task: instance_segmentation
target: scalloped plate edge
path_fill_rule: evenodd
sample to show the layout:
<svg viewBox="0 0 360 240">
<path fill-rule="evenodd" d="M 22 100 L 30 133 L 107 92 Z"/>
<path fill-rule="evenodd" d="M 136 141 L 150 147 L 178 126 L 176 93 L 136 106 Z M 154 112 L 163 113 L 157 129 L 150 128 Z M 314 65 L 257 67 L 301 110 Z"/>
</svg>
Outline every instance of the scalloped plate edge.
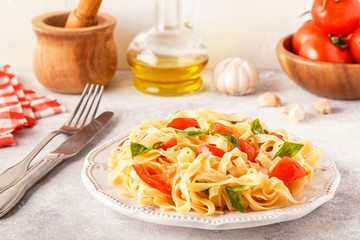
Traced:
<svg viewBox="0 0 360 240">
<path fill-rule="evenodd" d="M 97 154 L 106 148 L 117 142 L 122 140 L 128 136 L 128 134 L 123 134 L 107 141 L 91 150 L 84 161 L 84 166 L 81 174 L 81 178 L 87 190 L 99 201 L 103 204 L 122 214 L 132 218 L 148 222 L 166 225 L 206 229 L 211 230 L 222 230 L 246 228 L 267 225 L 296 219 L 304 216 L 316 209 L 316 208 L 332 199 L 335 193 L 341 178 L 334 162 L 328 155 L 329 164 L 327 167 L 331 170 L 333 174 L 326 187 L 326 191 L 322 194 L 317 195 L 310 199 L 306 203 L 297 206 L 291 210 L 284 208 L 271 210 L 260 212 L 259 216 L 251 216 L 231 217 L 227 218 L 223 215 L 212 217 L 205 217 L 197 214 L 181 215 L 174 212 L 164 212 L 156 208 L 139 206 L 135 207 L 128 205 L 118 198 L 102 189 L 90 171 L 98 165 L 94 160 Z"/>
</svg>

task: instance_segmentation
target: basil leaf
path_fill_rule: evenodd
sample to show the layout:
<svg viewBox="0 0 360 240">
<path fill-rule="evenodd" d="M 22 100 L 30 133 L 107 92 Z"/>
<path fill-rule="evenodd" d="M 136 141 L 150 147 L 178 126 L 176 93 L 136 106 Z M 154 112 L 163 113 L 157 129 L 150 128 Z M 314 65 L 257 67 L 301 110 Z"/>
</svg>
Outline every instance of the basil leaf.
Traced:
<svg viewBox="0 0 360 240">
<path fill-rule="evenodd" d="M 133 160 L 137 155 L 139 155 L 143 153 L 143 152 L 147 150 L 147 149 L 148 148 L 143 145 L 135 142 L 131 142 L 130 144 L 131 156 Z"/>
<path fill-rule="evenodd" d="M 152 150 L 155 149 L 160 148 L 163 142 L 160 141 L 155 143 L 150 147 L 148 148 L 141 144 L 135 142 L 131 142 L 130 144 L 131 156 L 133 160 L 136 156 L 147 153 Z"/>
<path fill-rule="evenodd" d="M 253 187 L 249 185 L 238 185 L 240 186 L 235 186 L 233 187 L 227 186 L 230 191 L 238 192 L 240 191 L 244 191 L 248 189 L 253 189 Z"/>
<path fill-rule="evenodd" d="M 269 134 L 269 131 L 268 131 L 262 127 L 261 123 L 260 123 L 259 119 L 256 119 L 252 121 L 251 125 L 251 129 L 254 134 Z"/>
<path fill-rule="evenodd" d="M 244 208 L 241 195 L 237 192 L 231 190 L 231 187 L 227 186 L 225 188 L 227 196 L 229 200 L 232 207 L 238 211 L 245 213 L 246 212 Z"/>
<path fill-rule="evenodd" d="M 281 158 L 286 156 L 287 157 L 291 158 L 297 154 L 302 148 L 305 145 L 301 144 L 288 142 L 284 142 L 284 143 L 274 156 L 273 159 L 274 160 L 277 156 L 281 157 Z"/>
<path fill-rule="evenodd" d="M 199 131 L 188 131 L 176 130 L 175 128 L 175 133 L 179 135 L 179 136 L 188 137 L 195 137 L 200 136 L 207 135 L 208 131 L 208 129 L 204 129 Z"/>
<path fill-rule="evenodd" d="M 231 191 L 230 192 L 227 188 L 226 191 L 226 193 L 232 207 L 238 211 L 245 213 L 245 210 L 243 206 L 242 199 L 242 198 L 239 193 Z"/>
<path fill-rule="evenodd" d="M 214 131 L 213 126 L 213 122 L 211 122 L 209 128 L 209 135 L 213 135 Z"/>
<path fill-rule="evenodd" d="M 196 151 L 195 147 L 194 147 L 190 145 L 186 146 L 192 150 L 192 151 L 196 153 Z"/>
<path fill-rule="evenodd" d="M 221 136 L 222 137 L 231 143 L 235 148 L 239 148 L 240 150 L 240 145 L 238 139 L 232 135 L 227 133 L 216 133 L 215 135 Z"/>
<path fill-rule="evenodd" d="M 237 192 L 242 191 L 249 189 L 251 189 L 254 187 L 247 185 L 238 185 L 240 186 L 236 186 L 232 187 L 228 186 L 225 187 L 226 193 L 232 207 L 238 211 L 244 213 L 246 212 L 244 208 L 241 195 Z"/>
<path fill-rule="evenodd" d="M 206 189 L 201 192 L 207 193 L 205 194 L 209 195 L 209 190 L 210 188 Z M 195 183 L 205 183 L 203 182 L 196 180 Z"/>
<path fill-rule="evenodd" d="M 160 148 L 163 142 L 160 141 L 155 143 L 150 147 L 146 149 L 146 150 L 141 153 L 142 154 L 148 153 L 150 151 L 154 149 Z"/>
</svg>

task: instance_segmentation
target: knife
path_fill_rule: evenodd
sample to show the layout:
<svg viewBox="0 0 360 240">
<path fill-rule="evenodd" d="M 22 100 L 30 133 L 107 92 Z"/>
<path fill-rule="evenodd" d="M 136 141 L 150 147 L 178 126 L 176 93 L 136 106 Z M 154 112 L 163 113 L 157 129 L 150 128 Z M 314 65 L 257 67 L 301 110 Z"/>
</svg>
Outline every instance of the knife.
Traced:
<svg viewBox="0 0 360 240">
<path fill-rule="evenodd" d="M 12 185 L 0 193 L 0 217 L 4 216 L 7 212 L 11 210 L 23 196 L 27 190 L 65 159 L 69 158 L 75 155 L 93 139 L 110 121 L 115 114 L 112 112 L 104 112 L 99 116 L 70 137 L 55 150 L 45 156 L 45 158 L 37 163 L 32 167 L 28 171 L 24 176 L 20 178 Z"/>
</svg>

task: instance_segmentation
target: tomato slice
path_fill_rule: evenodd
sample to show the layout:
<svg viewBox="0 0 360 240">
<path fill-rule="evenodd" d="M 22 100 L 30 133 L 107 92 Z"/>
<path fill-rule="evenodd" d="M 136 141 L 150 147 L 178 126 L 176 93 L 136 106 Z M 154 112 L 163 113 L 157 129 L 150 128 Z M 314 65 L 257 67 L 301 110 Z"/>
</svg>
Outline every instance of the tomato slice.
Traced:
<svg viewBox="0 0 360 240">
<path fill-rule="evenodd" d="M 285 141 L 280 135 L 274 132 L 272 132 L 269 134 L 277 137 L 284 141 Z"/>
<path fill-rule="evenodd" d="M 240 146 L 240 149 L 241 151 L 246 153 L 249 161 L 253 162 L 255 163 L 256 161 L 255 160 L 258 154 L 255 148 L 249 143 L 245 140 L 241 138 L 238 138 Z"/>
<path fill-rule="evenodd" d="M 171 138 L 167 141 L 161 145 L 161 147 L 163 150 L 167 150 L 167 149 L 172 147 L 176 145 L 177 145 L 177 141 L 176 137 L 173 137 Z"/>
<path fill-rule="evenodd" d="M 197 156 L 202 153 L 206 153 L 212 155 L 217 156 L 221 158 L 222 158 L 225 153 L 223 150 L 218 148 L 211 144 L 201 144 L 198 148 L 196 153 L 196 157 Z"/>
<path fill-rule="evenodd" d="M 166 194 L 171 195 L 171 186 L 169 180 L 169 174 L 158 174 L 150 167 L 144 164 L 134 164 L 132 165 L 135 171 L 142 181 L 143 181 L 150 186 Z"/>
<path fill-rule="evenodd" d="M 220 133 L 226 133 L 230 134 L 234 136 L 236 135 L 235 131 L 234 131 L 229 127 L 223 124 L 216 122 L 214 123 L 213 124 L 213 134 Z"/>
<path fill-rule="evenodd" d="M 119 147 L 123 146 L 124 143 L 128 140 L 130 139 L 128 138 L 124 139 L 118 146 Z"/>
<path fill-rule="evenodd" d="M 304 177 L 309 174 L 308 173 L 304 167 L 294 160 L 288 157 L 283 157 L 275 166 L 271 172 L 268 178 L 275 177 L 281 180 L 285 183 L 290 182 Z"/>
<path fill-rule="evenodd" d="M 167 127 L 171 127 L 180 130 L 184 130 L 190 127 L 194 127 L 198 125 L 198 123 L 196 119 L 190 118 L 174 118 L 167 126 Z"/>
</svg>

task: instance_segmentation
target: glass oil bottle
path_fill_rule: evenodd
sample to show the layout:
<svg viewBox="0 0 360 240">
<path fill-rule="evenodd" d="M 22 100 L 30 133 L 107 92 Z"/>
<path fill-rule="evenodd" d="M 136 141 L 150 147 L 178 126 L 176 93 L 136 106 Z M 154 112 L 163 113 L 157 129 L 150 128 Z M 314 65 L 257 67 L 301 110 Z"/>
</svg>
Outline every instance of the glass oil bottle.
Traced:
<svg viewBox="0 0 360 240">
<path fill-rule="evenodd" d="M 183 0 L 155 0 L 155 21 L 154 25 L 150 30 L 143 32 L 136 36 L 129 46 L 127 54 L 127 60 L 131 70 L 135 73 L 134 86 L 141 91 L 150 94 L 166 96 L 173 96 L 191 94 L 200 91 L 203 85 L 201 77 L 201 73 L 205 67 L 208 61 L 208 51 L 203 39 L 192 30 L 190 23 L 184 21 Z"/>
</svg>

